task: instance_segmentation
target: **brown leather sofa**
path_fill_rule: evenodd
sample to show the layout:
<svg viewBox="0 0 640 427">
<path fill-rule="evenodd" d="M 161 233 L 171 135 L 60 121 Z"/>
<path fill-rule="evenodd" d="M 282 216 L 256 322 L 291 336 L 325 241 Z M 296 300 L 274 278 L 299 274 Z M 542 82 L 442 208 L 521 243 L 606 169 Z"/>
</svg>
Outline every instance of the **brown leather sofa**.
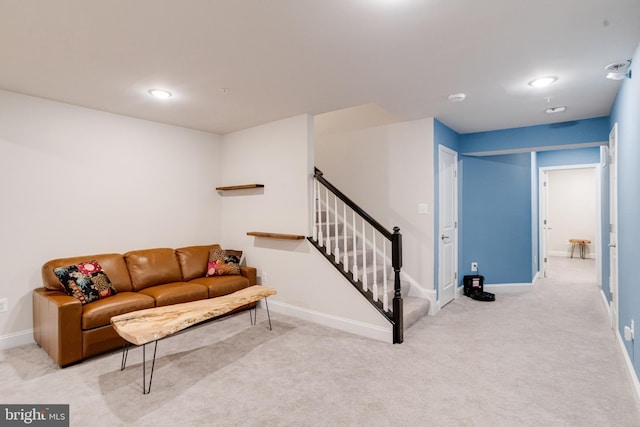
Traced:
<svg viewBox="0 0 640 427">
<path fill-rule="evenodd" d="M 124 340 L 115 332 L 110 323 L 110 317 L 137 310 L 222 296 L 256 284 L 256 268 L 241 266 L 241 275 L 232 275 L 205 277 L 210 250 L 220 245 L 203 245 L 175 249 L 163 248 L 131 251 L 124 254 L 104 254 L 57 259 L 46 262 L 42 268 L 43 287 L 33 290 L 33 309 L 34 339 L 51 357 L 59 366 L 64 367 L 94 355 L 100 354 L 123 346 Z M 68 295 L 53 270 L 59 268 L 91 260 L 99 262 L 117 294 L 84 305 L 76 298 Z"/>
</svg>

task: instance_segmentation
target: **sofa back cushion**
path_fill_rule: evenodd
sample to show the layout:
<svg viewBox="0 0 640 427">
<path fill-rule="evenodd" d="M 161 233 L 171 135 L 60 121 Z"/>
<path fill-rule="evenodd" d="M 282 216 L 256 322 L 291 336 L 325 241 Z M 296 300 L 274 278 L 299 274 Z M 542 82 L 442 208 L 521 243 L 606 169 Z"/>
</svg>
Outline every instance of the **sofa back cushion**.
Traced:
<svg viewBox="0 0 640 427">
<path fill-rule="evenodd" d="M 78 264 L 84 262 L 97 261 L 113 286 L 117 292 L 131 292 L 133 289 L 128 270 L 122 254 L 100 254 L 98 255 L 92 255 L 57 259 L 46 262 L 42 268 L 42 273 L 43 285 L 46 289 L 67 292 L 54 272 L 55 268 L 65 267 Z"/>
<path fill-rule="evenodd" d="M 138 250 L 128 252 L 124 255 L 131 279 L 132 286 L 134 291 L 139 291 L 148 287 L 163 284 L 182 281 L 182 276 L 179 264 L 174 250 L 169 248 L 155 248 L 157 249 Z"/>
<path fill-rule="evenodd" d="M 193 246 L 175 249 L 176 254 L 182 272 L 183 280 L 188 281 L 196 278 L 205 277 L 207 270 L 207 264 L 209 260 L 209 254 L 211 249 L 221 249 L 217 243 L 213 245 Z"/>
</svg>

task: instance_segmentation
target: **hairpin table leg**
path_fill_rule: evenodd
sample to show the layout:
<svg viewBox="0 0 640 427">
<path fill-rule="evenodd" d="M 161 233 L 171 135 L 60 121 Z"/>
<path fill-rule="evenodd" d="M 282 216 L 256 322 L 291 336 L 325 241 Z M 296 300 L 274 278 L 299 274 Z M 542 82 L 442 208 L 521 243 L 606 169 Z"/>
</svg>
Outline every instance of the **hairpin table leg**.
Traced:
<svg viewBox="0 0 640 427">
<path fill-rule="evenodd" d="M 268 317 L 269 325 L 269 329 L 272 330 L 272 326 L 271 322 L 270 315 L 267 298 L 264 298 L 266 308 Z"/>
<path fill-rule="evenodd" d="M 254 326 L 257 322 L 257 303 L 256 305 L 253 309 L 251 308 L 248 309 L 250 316 L 251 326 Z M 252 313 L 253 311 L 253 315 Z"/>
<path fill-rule="evenodd" d="M 146 353 L 145 355 L 146 344 L 143 344 L 143 383 L 142 381 L 143 389 L 143 394 L 149 394 L 150 392 L 153 375 L 155 363 L 156 356 L 157 346 L 158 341 L 156 339 L 154 350 L 153 359 L 150 376 L 148 387 L 146 385 Z"/>
<path fill-rule="evenodd" d="M 122 358 L 121 365 L 121 370 L 124 370 L 126 366 L 126 362 L 128 354 L 129 342 L 125 341 L 125 343 L 123 346 Z"/>
</svg>

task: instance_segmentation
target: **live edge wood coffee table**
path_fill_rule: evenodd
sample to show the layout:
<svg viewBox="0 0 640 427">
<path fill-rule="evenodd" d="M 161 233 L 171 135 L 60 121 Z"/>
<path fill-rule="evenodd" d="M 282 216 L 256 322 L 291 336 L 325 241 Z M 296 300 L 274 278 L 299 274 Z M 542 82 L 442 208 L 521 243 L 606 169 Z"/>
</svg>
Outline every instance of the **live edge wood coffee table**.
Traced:
<svg viewBox="0 0 640 427">
<path fill-rule="evenodd" d="M 269 321 L 269 327 L 271 331 L 271 322 L 268 306 L 267 297 L 277 294 L 275 289 L 258 285 L 254 285 L 228 295 L 208 299 L 141 310 L 112 317 L 110 321 L 117 333 L 126 340 L 121 363 L 121 370 L 125 370 L 129 344 L 143 345 L 143 395 L 150 392 L 158 340 L 166 337 L 199 323 L 228 313 L 242 306 L 264 299 Z M 155 341 L 155 345 L 150 377 L 148 387 L 146 383 L 146 356 L 145 352 L 146 344 Z M 256 314 L 252 315 L 249 309 L 252 326 L 256 324 Z"/>
</svg>

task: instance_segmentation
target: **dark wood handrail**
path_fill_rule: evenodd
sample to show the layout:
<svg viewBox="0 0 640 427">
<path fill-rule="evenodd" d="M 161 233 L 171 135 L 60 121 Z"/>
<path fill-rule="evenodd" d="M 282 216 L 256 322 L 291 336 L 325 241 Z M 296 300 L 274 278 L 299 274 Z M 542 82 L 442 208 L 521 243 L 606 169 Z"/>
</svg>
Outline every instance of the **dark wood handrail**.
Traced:
<svg viewBox="0 0 640 427">
<path fill-rule="evenodd" d="M 341 200 L 352 209 L 361 217 L 375 228 L 389 240 L 393 240 L 393 233 L 387 229 L 374 219 L 347 196 L 339 190 L 323 177 L 323 173 L 316 166 L 314 176 L 320 182 Z"/>
</svg>

